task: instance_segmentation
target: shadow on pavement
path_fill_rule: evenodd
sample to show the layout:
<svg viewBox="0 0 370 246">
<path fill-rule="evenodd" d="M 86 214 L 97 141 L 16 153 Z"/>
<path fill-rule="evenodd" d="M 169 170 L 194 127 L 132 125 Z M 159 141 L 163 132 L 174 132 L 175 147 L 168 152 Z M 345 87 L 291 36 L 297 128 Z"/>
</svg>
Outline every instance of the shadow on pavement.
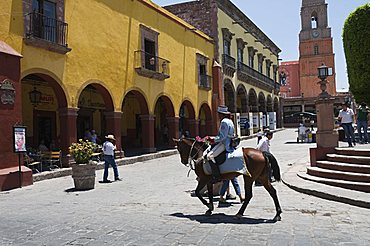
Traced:
<svg viewBox="0 0 370 246">
<path fill-rule="evenodd" d="M 299 143 L 295 141 L 288 141 L 283 144 L 295 144 L 299 145 L 304 144 L 313 144 L 314 142 L 309 143 L 311 142 L 299 142 Z"/>
<path fill-rule="evenodd" d="M 78 190 L 74 188 L 70 188 L 63 191 L 68 193 L 73 192 L 81 192 L 93 190 L 93 189 L 82 190 Z"/>
<path fill-rule="evenodd" d="M 182 213 L 174 213 L 169 215 L 172 216 L 180 218 L 185 218 L 189 219 L 193 221 L 198 221 L 199 223 L 216 224 L 222 223 L 233 224 L 271 224 L 276 223 L 276 221 L 268 219 L 259 219 L 244 217 L 240 219 L 236 218 L 235 215 L 227 215 L 223 213 L 214 214 L 210 216 L 202 215 L 186 215 Z"/>
</svg>

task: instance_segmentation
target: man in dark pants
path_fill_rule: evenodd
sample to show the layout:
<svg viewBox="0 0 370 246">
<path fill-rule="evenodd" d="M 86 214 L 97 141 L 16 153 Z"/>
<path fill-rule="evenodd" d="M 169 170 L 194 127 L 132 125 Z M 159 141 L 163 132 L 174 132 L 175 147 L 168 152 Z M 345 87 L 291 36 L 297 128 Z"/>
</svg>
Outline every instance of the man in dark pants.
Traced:
<svg viewBox="0 0 370 246">
<path fill-rule="evenodd" d="M 111 165 L 113 169 L 114 173 L 115 181 L 121 181 L 120 177 L 119 176 L 118 170 L 114 157 L 114 152 L 116 148 L 115 144 L 115 139 L 113 135 L 109 135 L 104 138 L 106 138 L 106 142 L 104 142 L 103 147 L 104 156 L 105 162 L 104 168 L 103 181 L 100 183 L 109 183 L 113 182 L 108 179 L 108 173 L 109 165 Z"/>
</svg>

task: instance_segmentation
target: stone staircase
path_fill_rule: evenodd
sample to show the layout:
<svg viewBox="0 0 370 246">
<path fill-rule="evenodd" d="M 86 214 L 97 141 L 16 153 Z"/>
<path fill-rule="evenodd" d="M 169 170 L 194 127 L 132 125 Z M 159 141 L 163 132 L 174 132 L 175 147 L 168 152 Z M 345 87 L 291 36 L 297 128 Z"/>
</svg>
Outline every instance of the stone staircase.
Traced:
<svg viewBox="0 0 370 246">
<path fill-rule="evenodd" d="M 305 179 L 325 184 L 344 188 L 348 189 L 361 191 L 370 193 L 370 150 L 347 149 L 341 148 L 336 148 L 334 154 L 326 154 L 326 160 L 322 160 L 316 161 L 316 166 L 307 167 L 307 173 L 299 176 Z"/>
</svg>

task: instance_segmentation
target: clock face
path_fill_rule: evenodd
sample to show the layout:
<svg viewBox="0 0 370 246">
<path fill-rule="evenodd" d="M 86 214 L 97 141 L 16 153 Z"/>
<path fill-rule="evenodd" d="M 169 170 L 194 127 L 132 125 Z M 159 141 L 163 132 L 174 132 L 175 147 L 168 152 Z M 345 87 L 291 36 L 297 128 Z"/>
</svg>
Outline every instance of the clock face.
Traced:
<svg viewBox="0 0 370 246">
<path fill-rule="evenodd" d="M 318 30 L 314 30 L 313 32 L 312 30 L 312 35 L 315 39 L 316 38 L 320 36 L 320 32 Z"/>
</svg>

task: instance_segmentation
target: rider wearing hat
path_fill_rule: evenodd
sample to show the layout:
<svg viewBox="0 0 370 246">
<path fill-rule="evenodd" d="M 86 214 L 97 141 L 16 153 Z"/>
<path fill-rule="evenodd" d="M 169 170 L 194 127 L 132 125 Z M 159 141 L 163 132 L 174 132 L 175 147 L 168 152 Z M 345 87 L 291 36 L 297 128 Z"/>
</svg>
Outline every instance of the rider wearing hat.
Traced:
<svg viewBox="0 0 370 246">
<path fill-rule="evenodd" d="M 234 149 L 231 145 L 231 140 L 234 136 L 234 122 L 230 119 L 231 115 L 226 106 L 220 104 L 217 111 L 221 120 L 220 128 L 216 137 L 208 137 L 208 139 L 212 140 L 217 144 L 207 153 L 206 158 L 209 162 L 212 170 L 213 182 L 218 182 L 221 176 L 218 165 L 216 163 L 215 158 L 219 155 L 226 150 L 226 151 L 230 153 L 234 151 Z"/>
</svg>

